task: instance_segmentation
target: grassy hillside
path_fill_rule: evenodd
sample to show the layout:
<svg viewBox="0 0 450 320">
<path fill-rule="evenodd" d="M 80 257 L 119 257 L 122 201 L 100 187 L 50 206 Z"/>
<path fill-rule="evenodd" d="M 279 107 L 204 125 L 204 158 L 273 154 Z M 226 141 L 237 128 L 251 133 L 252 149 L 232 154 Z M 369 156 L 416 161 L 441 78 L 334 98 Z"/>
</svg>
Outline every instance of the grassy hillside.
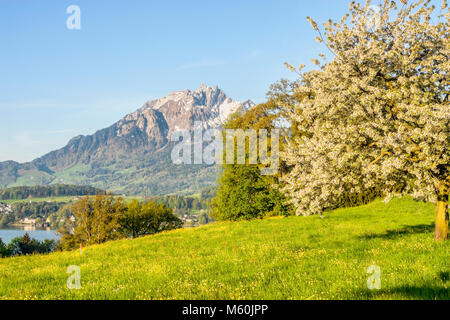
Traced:
<svg viewBox="0 0 450 320">
<path fill-rule="evenodd" d="M 217 223 L 200 228 L 179 230 L 134 240 L 126 240 L 85 248 L 81 257 L 78 251 L 35 256 L 0 259 L 0 299 L 207 299 L 450 299 L 450 243 L 434 243 L 433 238 L 433 205 L 414 202 L 406 199 L 394 199 L 390 203 L 376 202 L 363 207 L 337 210 L 324 217 L 305 217 L 276 218 L 258 221 L 231 223 Z M 371 291 L 366 288 L 367 268 L 374 263 L 381 268 L 381 291 Z M 81 267 L 82 290 L 68 290 L 66 268 L 72 264 Z"/>
</svg>

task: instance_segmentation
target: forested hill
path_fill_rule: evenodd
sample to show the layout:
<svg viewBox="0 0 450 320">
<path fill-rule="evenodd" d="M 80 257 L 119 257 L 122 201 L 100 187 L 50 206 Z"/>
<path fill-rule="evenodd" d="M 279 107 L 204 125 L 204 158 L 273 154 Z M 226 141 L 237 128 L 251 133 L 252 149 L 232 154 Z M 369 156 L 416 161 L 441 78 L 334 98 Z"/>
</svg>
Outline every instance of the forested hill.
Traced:
<svg viewBox="0 0 450 320">
<path fill-rule="evenodd" d="M 0 200 L 18 200 L 30 198 L 43 198 L 48 197 L 71 196 L 75 196 L 94 195 L 100 193 L 107 193 L 103 190 L 88 186 L 84 186 L 61 184 L 56 185 L 46 186 L 30 186 L 32 187 L 25 186 L 8 188 L 0 189 Z"/>
</svg>

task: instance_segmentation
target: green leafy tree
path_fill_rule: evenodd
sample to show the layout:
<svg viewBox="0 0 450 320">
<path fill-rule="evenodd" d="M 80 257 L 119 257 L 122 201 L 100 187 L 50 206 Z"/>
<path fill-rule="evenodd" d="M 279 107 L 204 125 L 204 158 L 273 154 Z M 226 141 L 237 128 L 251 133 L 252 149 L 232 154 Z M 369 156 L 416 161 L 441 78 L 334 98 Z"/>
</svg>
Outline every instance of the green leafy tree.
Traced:
<svg viewBox="0 0 450 320">
<path fill-rule="evenodd" d="M 217 195 L 212 202 L 212 217 L 217 220 L 247 220 L 259 218 L 269 215 L 285 215 L 289 214 L 288 208 L 284 203 L 284 196 L 274 187 L 270 183 L 265 177 L 261 175 L 260 170 L 256 165 L 227 165 L 224 170 L 220 179 Z"/>
<path fill-rule="evenodd" d="M 245 155 L 247 164 L 226 164 L 222 166 L 223 170 L 219 182 L 217 193 L 211 204 L 211 216 L 217 220 L 239 220 L 261 218 L 268 215 L 286 215 L 290 214 L 290 207 L 286 203 L 284 195 L 276 188 L 279 178 L 279 174 L 283 174 L 283 165 L 278 175 L 272 176 L 265 176 L 261 174 L 261 165 L 249 165 L 248 142 L 246 140 L 246 153 Z M 245 130 L 249 129 L 260 130 L 271 130 L 277 128 L 277 123 L 282 116 L 280 110 L 274 101 L 256 106 L 244 113 L 236 113 L 232 115 L 224 126 L 224 129 L 240 129 Z M 224 159 L 226 159 L 226 152 L 224 152 Z M 235 150 L 237 146 L 235 140 Z M 237 156 L 235 151 L 235 160 Z"/>
<path fill-rule="evenodd" d="M 121 238 L 119 219 L 123 215 L 126 210 L 126 205 L 122 198 L 116 198 L 110 195 L 98 195 L 94 197 L 86 196 L 74 204 L 71 209 L 75 221 L 67 225 L 59 231 L 62 235 L 60 242 L 59 248 L 64 249 L 74 248 L 81 244 L 87 245 L 98 244 Z"/>
<path fill-rule="evenodd" d="M 127 236 L 131 236 L 133 238 L 157 233 L 168 230 L 179 228 L 182 226 L 182 221 L 174 215 L 172 209 L 163 204 L 158 204 L 152 201 L 141 204 L 138 200 L 134 200 L 129 203 L 126 211 L 122 215 L 119 220 L 120 228 L 123 233 Z"/>
</svg>

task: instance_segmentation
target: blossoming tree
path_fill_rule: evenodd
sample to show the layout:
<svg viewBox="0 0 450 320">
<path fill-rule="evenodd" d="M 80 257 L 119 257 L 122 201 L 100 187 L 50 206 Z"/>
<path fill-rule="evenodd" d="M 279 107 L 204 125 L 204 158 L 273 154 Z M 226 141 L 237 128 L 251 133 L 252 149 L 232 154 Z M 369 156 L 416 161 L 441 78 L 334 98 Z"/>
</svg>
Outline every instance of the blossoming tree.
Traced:
<svg viewBox="0 0 450 320">
<path fill-rule="evenodd" d="M 450 182 L 450 158 L 449 59 L 450 51 L 449 30 L 449 15 L 446 0 L 438 10 L 428 0 L 395 2 L 386 0 L 379 6 L 372 6 L 369 0 L 364 4 L 352 2 L 348 14 L 338 23 L 326 22 L 324 34 L 315 21 L 308 18 L 318 35 L 317 40 L 324 43 L 333 55 L 332 60 L 321 64 L 317 59 L 312 60 L 321 69 L 302 73 L 303 85 L 297 89 L 306 97 L 294 109 L 290 116 L 301 134 L 291 140 L 285 156 L 293 171 L 284 177 L 286 191 L 290 194 L 299 214 L 316 214 L 330 208 L 336 198 L 347 193 L 358 193 L 373 187 L 381 188 L 388 197 L 395 194 L 410 194 L 418 198 L 437 201 L 435 240 L 448 239 L 448 198 Z"/>
</svg>

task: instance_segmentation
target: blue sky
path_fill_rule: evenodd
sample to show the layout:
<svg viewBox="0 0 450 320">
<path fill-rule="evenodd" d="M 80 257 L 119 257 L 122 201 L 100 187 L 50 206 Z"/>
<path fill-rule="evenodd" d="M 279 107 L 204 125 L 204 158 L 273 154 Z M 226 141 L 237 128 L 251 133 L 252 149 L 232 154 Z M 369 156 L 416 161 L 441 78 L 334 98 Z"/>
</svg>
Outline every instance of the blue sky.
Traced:
<svg viewBox="0 0 450 320">
<path fill-rule="evenodd" d="M 342 17 L 348 9 L 349 0 L 297 0 L 157 1 L 117 0 L 113 1 L 93 0 L 80 1 L 50 0 L 0 0 L 0 160 L 28 161 L 65 145 L 71 137 L 81 134 L 91 134 L 97 130 L 110 125 L 141 106 L 145 101 L 163 96 L 174 90 L 196 89 L 202 84 L 217 85 L 233 98 L 239 100 L 251 99 L 256 102 L 262 102 L 270 85 L 279 79 L 294 77 L 282 64 L 286 61 L 293 65 L 306 64 L 326 49 L 315 41 L 315 34 L 305 17 L 310 16 L 321 22 Z M 77 4 L 81 9 L 81 30 L 66 29 L 67 6 Z"/>
</svg>

